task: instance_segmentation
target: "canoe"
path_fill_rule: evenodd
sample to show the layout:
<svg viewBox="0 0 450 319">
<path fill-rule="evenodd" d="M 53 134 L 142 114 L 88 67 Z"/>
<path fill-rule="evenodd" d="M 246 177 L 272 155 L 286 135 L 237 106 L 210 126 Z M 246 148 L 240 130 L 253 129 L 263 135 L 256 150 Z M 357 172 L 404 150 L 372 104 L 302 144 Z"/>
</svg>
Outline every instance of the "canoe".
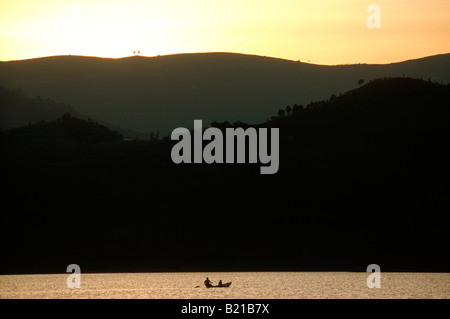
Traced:
<svg viewBox="0 0 450 319">
<path fill-rule="evenodd" d="M 229 286 L 233 283 L 232 282 L 228 282 L 226 283 L 225 283 L 221 285 L 213 285 L 209 284 L 207 285 L 205 284 L 207 288 L 220 288 L 231 287 Z"/>
</svg>

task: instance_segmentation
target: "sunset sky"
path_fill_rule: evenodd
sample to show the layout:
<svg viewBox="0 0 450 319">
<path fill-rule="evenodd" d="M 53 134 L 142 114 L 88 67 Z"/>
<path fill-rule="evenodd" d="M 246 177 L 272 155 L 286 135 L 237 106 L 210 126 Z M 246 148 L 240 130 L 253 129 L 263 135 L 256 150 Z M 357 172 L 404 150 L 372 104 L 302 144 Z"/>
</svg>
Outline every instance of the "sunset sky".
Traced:
<svg viewBox="0 0 450 319">
<path fill-rule="evenodd" d="M 146 1 L 132 0 L 122 1 L 86 0 L 2 0 L 0 6 L 0 61 L 16 60 L 53 55 L 84 55 L 116 58 L 133 55 L 134 50 L 140 50 L 142 55 L 149 56 L 193 52 L 232 52 L 276 57 L 320 64 L 375 63 L 386 63 L 450 52 L 450 0 L 291 0 L 156 0 Z M 381 28 L 368 28 L 366 21 L 371 14 L 365 11 L 370 4 L 377 4 L 381 10 Z"/>
</svg>

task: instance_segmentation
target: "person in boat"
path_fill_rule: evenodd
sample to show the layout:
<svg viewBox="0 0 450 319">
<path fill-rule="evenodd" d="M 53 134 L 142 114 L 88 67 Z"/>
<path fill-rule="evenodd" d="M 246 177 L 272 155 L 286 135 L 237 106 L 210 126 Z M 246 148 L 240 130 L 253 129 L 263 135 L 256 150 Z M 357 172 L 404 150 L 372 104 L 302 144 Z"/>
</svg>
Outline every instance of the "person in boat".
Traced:
<svg viewBox="0 0 450 319">
<path fill-rule="evenodd" d="M 206 287 L 211 286 L 211 282 L 208 277 L 207 277 L 205 281 L 204 282 L 205 286 L 208 286 Z"/>
<path fill-rule="evenodd" d="M 222 280 L 220 280 L 218 285 L 221 286 L 223 285 Z"/>
</svg>

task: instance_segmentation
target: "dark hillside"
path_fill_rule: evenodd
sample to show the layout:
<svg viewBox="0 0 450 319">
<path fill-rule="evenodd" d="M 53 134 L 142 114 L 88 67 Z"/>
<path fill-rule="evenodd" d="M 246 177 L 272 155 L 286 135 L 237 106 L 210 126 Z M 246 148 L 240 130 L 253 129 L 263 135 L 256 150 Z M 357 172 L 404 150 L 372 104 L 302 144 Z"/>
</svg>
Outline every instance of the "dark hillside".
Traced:
<svg viewBox="0 0 450 319">
<path fill-rule="evenodd" d="M 59 117 L 63 114 L 69 112 L 74 115 L 79 116 L 71 106 L 63 103 L 58 103 L 50 99 L 37 96 L 33 98 L 26 97 L 21 89 L 12 89 L 12 90 L 0 87 L 0 130 L 23 126 L 23 125 L 44 120 L 53 120 Z"/>
<path fill-rule="evenodd" d="M 2 220 L 1 224 L 2 258 L 0 266 L 1 273 L 22 272 L 63 272 L 68 264 L 76 262 L 87 272 L 130 271 L 335 270 L 365 271 L 368 264 L 378 263 L 384 271 L 450 271 L 447 255 L 449 247 L 447 214 L 450 210 L 450 156 L 448 150 L 450 135 L 450 86 L 409 78 L 386 78 L 368 83 L 355 90 L 301 107 L 293 105 L 275 114 L 270 121 L 256 126 L 280 128 L 280 169 L 276 175 L 259 175 L 260 164 L 173 164 L 170 157 L 173 141 L 105 141 L 89 147 L 74 145 L 67 149 L 65 141 L 53 141 L 53 147 L 37 148 L 13 139 L 13 130 L 1 132 L 3 165 L 0 185 Z M 224 127 L 232 125 L 217 120 L 215 126 Z"/>
</svg>

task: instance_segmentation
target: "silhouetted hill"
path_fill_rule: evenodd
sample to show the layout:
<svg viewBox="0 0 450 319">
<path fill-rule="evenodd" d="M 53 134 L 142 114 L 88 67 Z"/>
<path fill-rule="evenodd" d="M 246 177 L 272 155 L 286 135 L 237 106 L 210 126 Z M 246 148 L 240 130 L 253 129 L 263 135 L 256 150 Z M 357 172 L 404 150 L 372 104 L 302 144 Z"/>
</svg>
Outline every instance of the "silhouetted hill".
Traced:
<svg viewBox="0 0 450 319">
<path fill-rule="evenodd" d="M 409 78 L 388 78 L 370 82 L 357 89 L 322 100 L 276 112 L 271 120 L 258 126 L 280 127 L 280 169 L 276 175 L 259 175 L 260 164 L 173 164 L 170 157 L 173 142 L 119 141 L 70 148 L 57 147 L 62 141 L 54 141 L 54 147 L 32 148 L 29 144 L 10 139 L 7 132 L 2 132 L 2 209 L 1 237 L 2 247 L 1 272 L 63 272 L 69 263 L 78 263 L 84 272 L 133 271 L 333 270 L 365 271 L 368 264 L 378 263 L 383 271 L 450 271 L 447 253 L 450 247 L 447 227 L 450 208 L 450 157 L 448 146 L 450 135 L 450 86 Z M 230 124 L 216 121 L 215 125 L 224 127 Z"/>
<path fill-rule="evenodd" d="M 322 133 L 337 130 L 364 130 L 371 131 L 375 130 L 395 133 L 399 131 L 412 131 L 416 130 L 421 133 L 439 130 L 447 131 L 450 118 L 449 97 L 449 91 L 450 85 L 442 85 L 428 81 L 410 78 L 385 78 L 371 81 L 366 85 L 343 94 L 332 95 L 329 99 L 310 103 L 304 106 L 295 105 L 286 107 L 290 112 L 285 109 L 280 109 L 278 116 L 273 116 L 271 121 L 263 124 L 283 128 L 283 133 L 299 136 L 306 132 Z"/>
<path fill-rule="evenodd" d="M 37 96 L 33 98 L 26 97 L 21 89 L 14 89 L 12 90 L 0 87 L 0 130 L 8 129 L 25 125 L 29 123 L 35 123 L 44 120 L 50 120 L 58 118 L 65 113 L 70 112 L 71 114 L 79 116 L 71 106 L 63 103 L 58 103 L 50 99 Z"/>
<path fill-rule="evenodd" d="M 44 98 L 39 95 L 33 98 L 28 97 L 21 89 L 7 89 L 0 86 L 0 130 L 5 130 L 43 121 L 50 121 L 55 120 L 68 112 L 73 116 L 80 119 L 92 121 L 92 119 L 79 113 L 70 105 L 63 103 L 59 103 L 49 98 Z M 125 130 L 119 127 L 103 121 L 94 121 L 105 126 L 112 130 L 119 131 L 125 137 L 131 139 L 139 138 L 148 139 L 150 134 L 141 133 L 130 130 Z"/>
<path fill-rule="evenodd" d="M 11 129 L 1 133 L 3 138 L 10 144 L 31 144 L 35 142 L 39 143 L 45 141 L 50 147 L 56 145 L 64 145 L 77 144 L 79 147 L 85 145 L 90 147 L 97 143 L 106 142 L 119 141 L 123 138 L 119 133 L 110 130 L 106 127 L 91 120 L 86 121 L 75 117 L 72 117 L 70 113 L 66 113 L 58 119 L 51 121 L 43 121 L 23 127 Z"/>
<path fill-rule="evenodd" d="M 436 56 L 385 65 L 351 65 L 323 66 L 266 57 L 226 53 L 204 53 L 200 54 L 184 54 L 155 57 L 136 57 L 113 59 L 73 56 L 60 56 L 0 63 L 0 85 L 10 88 L 20 88 L 30 96 L 41 95 L 72 105 L 79 113 L 126 128 L 146 133 L 159 130 L 165 135 L 177 127 L 191 127 L 193 119 L 201 119 L 208 123 L 215 121 L 241 121 L 251 123 L 263 122 L 280 107 L 295 103 L 303 104 L 327 98 L 332 94 L 338 94 L 357 87 L 360 79 L 367 81 L 382 77 L 407 76 L 446 83 L 450 83 L 450 54 Z"/>
</svg>

